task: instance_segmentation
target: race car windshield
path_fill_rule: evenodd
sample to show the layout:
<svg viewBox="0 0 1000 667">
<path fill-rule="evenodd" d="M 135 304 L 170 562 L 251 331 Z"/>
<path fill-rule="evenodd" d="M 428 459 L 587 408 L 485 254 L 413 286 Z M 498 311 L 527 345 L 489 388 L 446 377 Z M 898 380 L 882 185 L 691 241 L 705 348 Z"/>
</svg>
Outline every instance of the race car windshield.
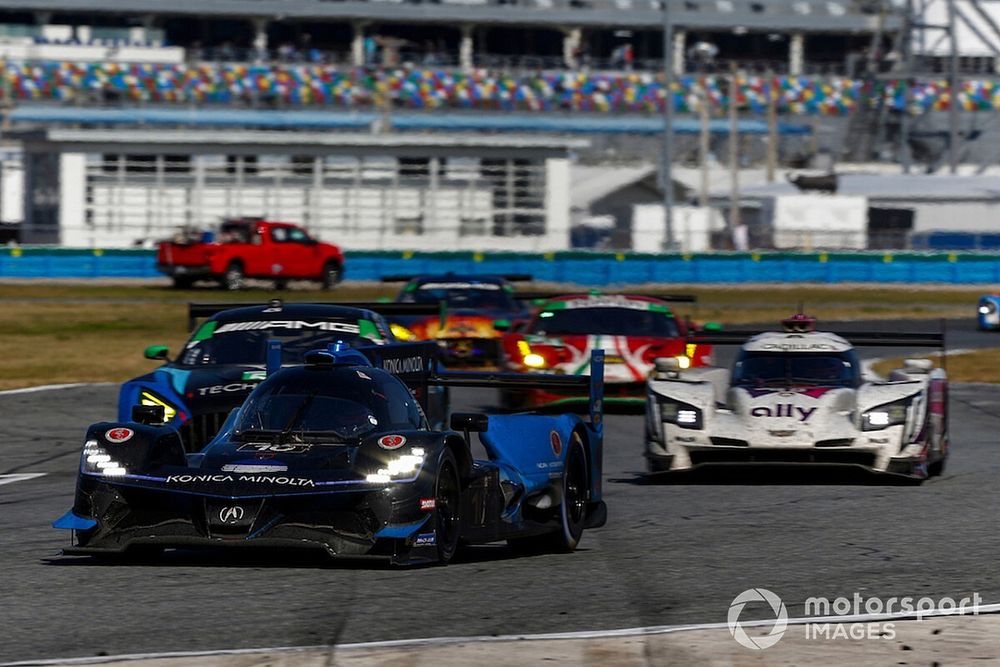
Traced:
<svg viewBox="0 0 1000 667">
<path fill-rule="evenodd" d="M 538 316 L 529 332 L 545 335 L 592 335 L 625 336 L 673 337 L 679 336 L 678 326 L 673 316 L 663 312 L 615 307 L 590 307 L 574 309 L 552 310 L 543 310 Z"/>
<path fill-rule="evenodd" d="M 826 354 L 800 354 L 743 352 L 737 361 L 733 373 L 733 385 L 754 387 L 803 385 L 812 386 L 855 386 L 859 380 L 857 361 L 853 352 Z"/>
<path fill-rule="evenodd" d="M 453 283 L 441 284 L 426 283 L 411 291 L 404 293 L 399 301 L 405 303 L 414 303 L 437 304 L 444 300 L 452 308 L 485 309 L 508 310 L 516 309 L 517 305 L 509 293 L 497 284 L 457 284 Z"/>
<path fill-rule="evenodd" d="M 325 348 L 334 343 L 341 341 L 353 347 L 370 345 L 374 342 L 355 333 L 310 329 L 290 329 L 271 328 L 256 330 L 237 329 L 211 333 L 209 337 L 198 340 L 202 335 L 201 330 L 188 342 L 178 359 L 178 364 L 186 366 L 219 365 L 262 365 L 266 363 L 267 340 L 280 340 L 282 344 L 282 362 L 288 364 L 302 363 L 304 354 L 312 350 Z"/>
<path fill-rule="evenodd" d="M 330 436 L 345 440 L 355 439 L 375 429 L 378 425 L 378 420 L 369 407 L 351 398 L 342 396 L 320 395 L 317 390 L 302 394 L 297 388 L 282 386 L 254 397 L 241 409 L 234 432 L 239 437 L 266 435 L 281 436 L 293 440 L 311 436 Z"/>
<path fill-rule="evenodd" d="M 282 370 L 259 385 L 240 409 L 233 427 L 233 437 L 242 440 L 259 437 L 290 441 L 317 439 L 348 441 L 355 440 L 377 429 L 421 427 L 422 420 L 418 405 L 410 392 L 394 378 L 380 379 L 381 371 L 344 369 L 344 372 L 301 368 Z"/>
</svg>

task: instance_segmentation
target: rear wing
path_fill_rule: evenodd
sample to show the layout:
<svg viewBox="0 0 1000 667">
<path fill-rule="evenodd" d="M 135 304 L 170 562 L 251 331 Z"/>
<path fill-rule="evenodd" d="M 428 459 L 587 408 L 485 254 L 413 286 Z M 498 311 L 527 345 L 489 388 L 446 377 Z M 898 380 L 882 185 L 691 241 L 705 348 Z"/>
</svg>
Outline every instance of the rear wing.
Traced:
<svg viewBox="0 0 1000 667">
<path fill-rule="evenodd" d="M 912 332 L 902 333 L 880 332 L 849 332 L 831 331 L 827 332 L 840 336 L 856 347 L 920 347 L 945 349 L 946 334 L 943 328 L 941 332 Z M 705 333 L 695 332 L 688 336 L 689 343 L 712 345 L 741 345 L 754 336 L 764 333 L 773 333 L 773 331 L 756 330 L 758 331 L 730 331 Z"/>
<path fill-rule="evenodd" d="M 403 343 L 355 348 L 370 360 L 373 365 L 399 377 L 412 389 L 422 389 L 422 398 L 426 399 L 428 386 L 464 388 L 524 389 L 546 389 L 584 393 L 588 394 L 588 411 L 591 423 L 595 429 L 602 429 L 603 419 L 604 365 L 605 353 L 600 348 L 591 352 L 590 375 L 523 374 L 499 372 L 448 372 L 439 364 L 440 348 L 435 342 Z"/>
<path fill-rule="evenodd" d="M 442 306 L 438 304 L 398 303 L 394 302 L 345 302 L 323 301 L 295 302 L 295 303 L 337 306 L 370 310 L 388 317 L 411 315 L 436 315 L 440 314 Z M 285 304 L 278 298 L 265 303 L 253 302 L 188 303 L 188 331 L 193 330 L 199 319 L 210 317 L 224 311 L 239 308 L 257 306 L 261 307 L 282 308 Z"/>
<path fill-rule="evenodd" d="M 471 388 L 524 389 L 549 389 L 559 391 L 571 391 L 588 392 L 588 413 L 591 424 L 595 430 L 601 430 L 603 426 L 603 405 L 605 352 L 600 348 L 591 351 L 590 374 L 578 376 L 547 374 L 529 374 L 494 372 L 443 372 L 434 374 L 427 378 L 428 384 L 437 386 Z"/>
<path fill-rule="evenodd" d="M 480 278 L 499 278 L 509 282 L 530 282 L 534 280 L 533 276 L 529 274 L 484 274 L 481 276 L 473 276 Z M 381 277 L 381 282 L 385 283 L 408 282 L 416 278 L 433 276 L 437 274 L 414 274 L 410 275 L 402 274 L 394 274 Z"/>
<path fill-rule="evenodd" d="M 690 294 L 680 294 L 626 290 L 619 293 L 589 293 L 594 296 L 612 296 L 619 294 L 626 296 L 633 296 L 655 298 L 664 301 L 678 303 L 697 303 L 697 296 Z M 572 296 L 572 292 L 562 291 L 517 291 L 512 295 L 516 299 L 522 301 L 546 301 L 559 298 Z"/>
</svg>

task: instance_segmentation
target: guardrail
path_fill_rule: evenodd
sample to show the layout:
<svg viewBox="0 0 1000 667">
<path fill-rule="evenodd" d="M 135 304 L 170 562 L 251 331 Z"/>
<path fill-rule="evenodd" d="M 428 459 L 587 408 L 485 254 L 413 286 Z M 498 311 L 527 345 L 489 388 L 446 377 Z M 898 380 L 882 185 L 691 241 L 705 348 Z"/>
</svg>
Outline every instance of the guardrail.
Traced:
<svg viewBox="0 0 1000 667">
<path fill-rule="evenodd" d="M 382 275 L 445 272 L 496 274 L 528 273 L 540 281 L 598 286 L 617 284 L 672 283 L 881 283 L 968 284 L 1000 283 L 1000 253 L 819 252 L 809 253 L 766 252 L 702 254 L 672 254 L 602 253 L 571 251 L 540 254 L 514 253 L 347 251 L 345 279 L 352 280 L 378 280 Z M 75 249 L 48 247 L 0 247 L 0 278 L 109 279 L 162 277 L 155 269 L 155 251 L 142 249 Z"/>
</svg>

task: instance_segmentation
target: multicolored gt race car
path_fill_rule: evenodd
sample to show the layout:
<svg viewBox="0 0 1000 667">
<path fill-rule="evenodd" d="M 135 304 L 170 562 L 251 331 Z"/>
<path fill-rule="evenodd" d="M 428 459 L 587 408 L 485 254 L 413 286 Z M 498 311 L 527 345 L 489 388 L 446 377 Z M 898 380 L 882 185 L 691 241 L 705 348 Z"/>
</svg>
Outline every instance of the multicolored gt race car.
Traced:
<svg viewBox="0 0 1000 667">
<path fill-rule="evenodd" d="M 187 451 L 198 451 L 217 433 L 232 409 L 239 406 L 257 383 L 264 379 L 267 360 L 267 341 L 274 338 L 283 342 L 281 364 L 301 364 L 305 352 L 339 341 L 355 346 L 380 345 L 396 341 L 383 314 L 435 312 L 434 306 L 369 303 L 327 304 L 283 303 L 280 299 L 264 304 L 214 303 L 189 305 L 189 324 L 194 333 L 175 358 L 169 359 L 167 346 L 155 345 L 145 349 L 145 358 L 167 362 L 154 371 L 124 383 L 119 392 L 118 420 L 128 420 L 135 405 L 162 406 L 166 423 L 178 429 Z M 442 420 L 444 412 L 438 407 L 434 416 Z M 208 317 L 206 321 L 197 326 L 197 320 Z"/>
<path fill-rule="evenodd" d="M 179 431 L 163 423 L 161 406 L 136 406 L 132 420 L 94 424 L 88 429 L 82 453 L 74 505 L 53 527 L 72 530 L 75 545 L 63 554 L 101 556 L 139 552 L 148 557 L 166 548 L 243 548 L 314 549 L 339 557 L 377 556 L 398 564 L 450 561 L 459 545 L 508 540 L 516 549 L 570 551 L 576 548 L 585 528 L 601 527 L 607 519 L 601 484 L 603 447 L 601 353 L 594 352 L 591 377 L 521 376 L 482 373 L 438 374 L 436 344 L 419 343 L 354 349 L 339 344 L 307 354 L 303 365 L 273 371 L 228 418 L 222 430 L 200 453 L 186 454 Z M 422 407 L 402 379 L 423 385 L 451 387 L 570 388 L 589 392 L 590 419 L 575 416 L 454 414 L 450 430 L 431 429 Z M 476 432 L 489 458 L 477 461 L 472 454 L 472 433 Z"/>
<path fill-rule="evenodd" d="M 396 299 L 399 304 L 441 305 L 444 310 L 436 315 L 392 317 L 392 330 L 399 340 L 434 340 L 443 348 L 442 360 L 447 366 L 488 367 L 496 368 L 500 358 L 500 334 L 494 327 L 494 321 L 524 319 L 530 315 L 527 305 L 513 297 L 514 290 L 510 282 L 532 280 L 529 275 L 478 276 L 448 273 L 437 275 L 399 276 L 384 276 L 382 282 L 407 282 Z"/>
<path fill-rule="evenodd" d="M 1000 329 L 1000 294 L 988 294 L 980 297 L 977 308 L 977 324 L 979 330 L 988 331 Z"/>
<path fill-rule="evenodd" d="M 920 479 L 942 473 L 949 452 L 947 375 L 926 359 L 909 359 L 885 381 L 864 380 L 855 346 L 944 347 L 943 333 L 835 333 L 816 331 L 814 319 L 800 315 L 784 320 L 784 331 L 698 335 L 695 339 L 742 345 L 731 372 L 716 367 L 682 371 L 672 357 L 657 361 L 657 374 L 648 383 L 646 454 L 649 472 L 679 471 L 707 464 L 790 464 L 860 466 L 871 471 L 905 475 Z"/>
<path fill-rule="evenodd" d="M 502 336 L 503 366 L 505 370 L 521 373 L 550 373 L 576 375 L 589 373 L 590 354 L 594 349 L 603 349 L 606 354 L 605 378 L 607 402 L 642 404 L 645 400 L 645 381 L 653 370 L 655 359 L 665 357 L 677 358 L 684 368 L 711 364 L 712 350 L 710 345 L 689 342 L 688 336 L 696 326 L 688 320 L 676 318 L 667 302 L 694 303 L 695 297 L 687 295 L 643 294 L 605 294 L 593 292 L 587 294 L 563 295 L 519 293 L 518 297 L 538 303 L 537 312 L 526 322 L 512 328 Z M 501 393 L 501 404 L 508 409 L 557 404 L 564 401 L 579 402 L 581 398 L 541 389 L 518 393 L 506 391 Z"/>
</svg>

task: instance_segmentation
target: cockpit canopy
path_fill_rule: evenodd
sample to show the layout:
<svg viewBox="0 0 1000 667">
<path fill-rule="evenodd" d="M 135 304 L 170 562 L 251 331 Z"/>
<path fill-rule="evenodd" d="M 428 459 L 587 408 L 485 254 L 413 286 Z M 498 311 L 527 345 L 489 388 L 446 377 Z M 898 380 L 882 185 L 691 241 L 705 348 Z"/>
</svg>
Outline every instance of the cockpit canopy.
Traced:
<svg viewBox="0 0 1000 667">
<path fill-rule="evenodd" d="M 377 368 L 356 366 L 315 367 L 283 368 L 258 386 L 239 410 L 233 428 L 233 437 L 243 440 L 258 438 L 279 439 L 290 442 L 321 439 L 325 441 L 354 441 L 371 433 L 395 430 L 427 429 L 425 417 L 417 401 L 406 386 L 395 377 Z"/>
<path fill-rule="evenodd" d="M 735 362 L 732 377 L 732 385 L 747 387 L 817 386 L 832 387 L 856 387 L 861 383 L 860 366 L 855 352 L 851 350 L 841 352 L 801 353 L 750 351 L 743 350 Z"/>
</svg>

